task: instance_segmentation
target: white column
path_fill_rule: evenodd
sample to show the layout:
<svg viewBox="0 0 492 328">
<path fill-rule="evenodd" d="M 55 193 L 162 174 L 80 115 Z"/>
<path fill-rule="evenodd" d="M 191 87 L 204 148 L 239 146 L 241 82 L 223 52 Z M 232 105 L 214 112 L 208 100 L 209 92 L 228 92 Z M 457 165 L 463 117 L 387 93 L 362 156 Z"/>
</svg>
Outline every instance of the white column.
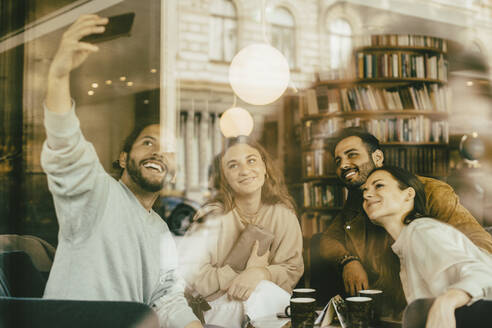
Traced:
<svg viewBox="0 0 492 328">
<path fill-rule="evenodd" d="M 194 110 L 187 111 L 186 128 L 185 141 L 186 161 L 186 188 L 189 192 L 193 186 L 193 166 L 197 159 L 194 156 L 193 146 L 194 132 Z"/>
<path fill-rule="evenodd" d="M 219 126 L 219 116 L 216 112 L 214 115 L 215 116 L 213 130 L 213 154 L 214 156 L 220 153 L 222 149 L 222 139 L 223 139 Z"/>
<path fill-rule="evenodd" d="M 161 25 L 160 78 L 160 117 L 161 139 L 161 145 L 166 152 L 176 152 L 176 130 L 177 122 L 176 115 L 177 111 L 176 88 L 176 65 L 178 24 L 177 19 L 177 0 L 163 0 L 161 3 Z"/>
<path fill-rule="evenodd" d="M 199 145 L 199 156 L 200 160 L 199 169 L 199 185 L 202 190 L 206 190 L 208 186 L 208 169 L 211 163 L 211 144 L 212 140 L 210 137 L 209 127 L 210 115 L 208 111 L 208 103 L 206 109 L 201 112 L 200 130 Z"/>
<path fill-rule="evenodd" d="M 192 169 L 192 175 L 190 178 L 192 187 L 195 192 L 199 190 L 199 170 L 200 162 L 199 149 L 200 127 L 200 118 L 198 114 L 195 110 L 192 118 L 193 126 L 193 132 L 192 145 L 193 161 L 189 164 Z"/>
<path fill-rule="evenodd" d="M 185 143 L 186 137 L 186 113 L 180 113 L 178 134 L 177 143 L 177 172 L 176 185 L 176 189 L 181 191 L 185 190 L 186 174 L 186 158 L 185 149 L 186 141 Z"/>
</svg>

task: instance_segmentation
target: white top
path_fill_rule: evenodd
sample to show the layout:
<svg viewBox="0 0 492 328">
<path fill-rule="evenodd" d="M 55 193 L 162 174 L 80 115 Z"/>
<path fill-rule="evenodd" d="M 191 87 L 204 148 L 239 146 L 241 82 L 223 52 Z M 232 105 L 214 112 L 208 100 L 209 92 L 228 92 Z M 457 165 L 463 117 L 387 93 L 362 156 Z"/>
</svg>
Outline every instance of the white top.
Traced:
<svg viewBox="0 0 492 328">
<path fill-rule="evenodd" d="M 393 251 L 400 257 L 400 276 L 404 292 L 408 303 L 420 298 L 431 298 L 439 296 L 451 288 L 465 290 L 472 298 L 469 304 L 481 299 L 492 299 L 492 255 L 484 252 L 475 245 L 462 233 L 453 227 L 434 219 L 428 218 L 421 218 L 413 221 L 409 225 L 405 225 L 398 238 L 392 246 Z"/>
<path fill-rule="evenodd" d="M 141 302 L 151 306 L 158 314 L 161 327 L 182 327 L 196 319 L 183 296 L 184 285 L 176 275 L 177 263 L 176 247 L 166 223 L 153 211 L 147 211 L 125 184 L 114 179 L 105 172 L 92 145 L 84 139 L 79 127 L 79 122 L 73 109 L 62 115 L 45 110 L 45 121 L 47 140 L 43 145 L 42 165 L 48 177 L 48 184 L 54 200 L 59 226 L 58 245 L 54 261 L 44 295 L 45 298 L 58 299 L 123 301 Z"/>
</svg>

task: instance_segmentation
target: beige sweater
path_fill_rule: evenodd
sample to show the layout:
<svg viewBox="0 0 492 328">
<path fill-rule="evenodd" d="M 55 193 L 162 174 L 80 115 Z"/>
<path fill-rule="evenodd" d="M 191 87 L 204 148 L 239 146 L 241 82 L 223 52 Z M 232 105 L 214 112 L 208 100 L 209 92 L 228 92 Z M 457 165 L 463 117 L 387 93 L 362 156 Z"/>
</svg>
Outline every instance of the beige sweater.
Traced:
<svg viewBox="0 0 492 328">
<path fill-rule="evenodd" d="M 207 301 L 211 301 L 223 295 L 240 272 L 236 272 L 228 265 L 224 265 L 224 261 L 247 223 L 243 221 L 235 209 L 225 214 L 219 215 L 209 215 L 203 222 L 194 226 L 180 243 L 180 261 L 182 273 L 189 287 L 201 294 Z M 269 205 L 263 207 L 254 223 L 275 235 L 270 251 L 268 270 L 271 274 L 271 281 L 290 293 L 302 275 L 304 270 L 302 254 L 302 235 L 297 217 L 293 212 L 283 205 Z"/>
</svg>

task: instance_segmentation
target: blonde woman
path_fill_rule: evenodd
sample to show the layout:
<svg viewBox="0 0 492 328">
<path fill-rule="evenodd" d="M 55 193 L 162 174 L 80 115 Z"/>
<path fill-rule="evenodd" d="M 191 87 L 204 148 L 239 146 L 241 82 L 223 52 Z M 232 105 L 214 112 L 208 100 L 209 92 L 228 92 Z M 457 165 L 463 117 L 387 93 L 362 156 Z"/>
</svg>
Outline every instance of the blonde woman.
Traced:
<svg viewBox="0 0 492 328">
<path fill-rule="evenodd" d="M 218 190 L 215 197 L 203 207 L 197 216 L 197 222 L 183 241 L 180 254 L 182 258 L 184 276 L 189 286 L 210 302 L 212 309 L 205 312 L 205 323 L 239 328 L 248 306 L 257 306 L 258 301 L 247 303 L 250 298 L 257 294 L 257 299 L 267 299 L 259 294 L 268 291 L 270 302 L 276 293 L 283 299 L 277 307 L 277 311 L 284 307 L 291 291 L 303 274 L 302 235 L 294 209 L 294 203 L 288 193 L 281 174 L 275 167 L 265 150 L 258 144 L 250 141 L 245 137 L 229 139 L 227 145 L 216 161 L 214 184 Z M 245 249 L 249 257 L 245 269 L 241 271 L 234 270 L 227 262 L 229 254 L 248 225 L 253 225 L 274 236 L 269 249 L 265 254 L 258 254 L 258 242 L 250 249 Z"/>
</svg>

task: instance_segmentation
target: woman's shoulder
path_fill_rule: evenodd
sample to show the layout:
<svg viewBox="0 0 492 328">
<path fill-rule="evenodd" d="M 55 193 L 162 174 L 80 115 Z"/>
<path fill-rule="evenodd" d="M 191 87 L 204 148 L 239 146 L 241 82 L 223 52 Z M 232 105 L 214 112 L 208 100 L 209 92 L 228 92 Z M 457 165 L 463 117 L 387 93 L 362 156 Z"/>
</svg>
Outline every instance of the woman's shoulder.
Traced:
<svg viewBox="0 0 492 328">
<path fill-rule="evenodd" d="M 271 211 L 274 218 L 277 218 L 283 220 L 293 220 L 297 221 L 297 216 L 294 210 L 282 203 L 279 203 L 271 205 L 266 205 L 267 207 L 267 211 Z"/>
<path fill-rule="evenodd" d="M 421 237 L 422 238 L 441 239 L 445 234 L 455 234 L 460 232 L 452 226 L 446 223 L 440 221 L 436 219 L 428 217 L 424 217 L 417 219 L 413 220 L 406 228 L 406 234 L 411 236 L 415 238 Z"/>
</svg>

